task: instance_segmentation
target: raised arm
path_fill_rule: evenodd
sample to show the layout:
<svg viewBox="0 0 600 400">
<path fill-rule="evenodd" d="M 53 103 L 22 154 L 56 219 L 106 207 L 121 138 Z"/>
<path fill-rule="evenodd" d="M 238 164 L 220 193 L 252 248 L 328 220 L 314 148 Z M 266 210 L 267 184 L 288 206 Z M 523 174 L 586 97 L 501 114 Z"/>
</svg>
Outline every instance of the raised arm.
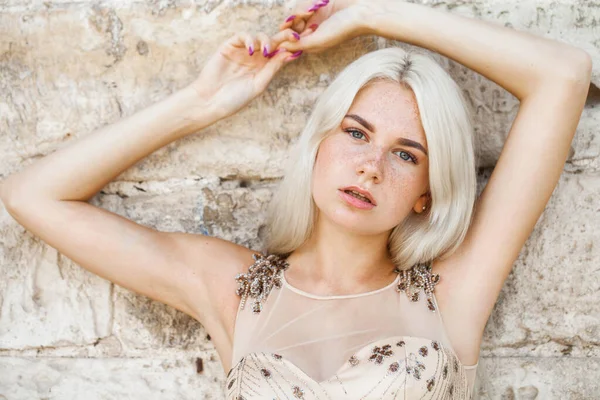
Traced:
<svg viewBox="0 0 600 400">
<path fill-rule="evenodd" d="M 290 51 L 320 52 L 349 38 L 364 34 L 375 35 L 408 43 L 435 51 L 462 64 L 502 86 L 520 100 L 520 107 L 499 159 L 485 188 L 476 203 L 472 222 L 465 240 L 454 254 L 433 266 L 442 274 L 444 284 L 438 286 L 438 294 L 448 300 L 444 312 L 446 321 L 451 321 L 461 334 L 455 335 L 457 348 L 470 349 L 475 353 L 463 354 L 463 359 L 473 364 L 477 359 L 483 330 L 503 285 L 517 257 L 543 211 L 559 179 L 589 90 L 591 70 L 591 58 L 585 51 L 567 44 L 507 28 L 497 24 L 461 16 L 429 7 L 397 0 L 324 0 L 311 8 L 309 0 L 302 0 L 292 13 L 296 16 L 288 18 L 280 25 L 281 29 L 291 27 L 305 35 L 298 43 L 282 43 Z"/>
<path fill-rule="evenodd" d="M 183 282 L 192 282 L 190 270 L 181 265 L 183 260 L 178 259 L 174 235 L 155 231 L 86 202 L 104 186 L 125 170 L 149 154 L 175 140 L 212 124 L 218 119 L 211 109 L 209 98 L 201 99 L 191 87 L 185 87 L 162 100 L 132 115 L 80 138 L 9 177 L 1 185 L 1 196 L 7 210 L 21 225 L 78 264 L 98 275 L 122 286 L 166 303 L 192 315 L 191 305 L 182 298 L 183 291 L 178 292 Z"/>
<path fill-rule="evenodd" d="M 522 101 L 532 95 L 567 86 L 569 91 L 575 90 L 575 102 L 567 112 L 572 114 L 565 117 L 577 123 L 589 87 L 591 71 L 591 57 L 583 50 L 565 43 L 505 27 L 501 25 L 437 10 L 430 7 L 397 0 L 375 0 L 371 5 L 371 16 L 364 20 L 369 33 L 430 49 L 458 62 L 498 84 Z M 559 101 L 569 101 L 562 94 Z M 572 135 L 575 129 L 570 129 L 567 133 Z"/>
<path fill-rule="evenodd" d="M 520 100 L 520 107 L 493 173 L 476 204 L 472 225 L 455 261 L 444 273 L 454 291 L 462 295 L 451 297 L 457 302 L 452 309 L 461 311 L 447 317 L 459 323 L 463 322 L 470 332 L 482 332 L 503 285 L 517 257 L 543 211 L 559 179 L 584 106 L 590 82 L 591 58 L 585 51 L 567 44 L 511 29 L 492 23 L 460 16 L 415 4 L 392 0 L 376 0 L 371 4 L 372 16 L 367 21 L 370 32 L 430 49 L 451 58 L 502 86 Z"/>
<path fill-rule="evenodd" d="M 221 309 L 226 306 L 218 296 L 220 282 L 230 282 L 233 289 L 235 271 L 252 262 L 250 250 L 219 238 L 182 233 L 159 232 L 87 203 L 92 196 L 125 170 L 146 156 L 173 141 L 198 131 L 239 110 L 265 89 L 274 75 L 285 63 L 290 53 L 283 52 L 266 56 L 259 50 L 264 43 L 274 49 L 278 42 L 293 34 L 289 31 L 269 37 L 261 32 L 255 37 L 245 33 L 236 34 L 224 43 L 205 65 L 198 79 L 164 99 L 132 115 L 80 138 L 7 178 L 0 188 L 0 196 L 8 212 L 28 230 L 84 268 L 121 286 L 172 306 L 201 321 L 211 334 L 219 334 Z M 257 49 L 257 54 L 247 51 L 251 46 Z M 232 290 L 225 294 L 235 301 Z"/>
</svg>

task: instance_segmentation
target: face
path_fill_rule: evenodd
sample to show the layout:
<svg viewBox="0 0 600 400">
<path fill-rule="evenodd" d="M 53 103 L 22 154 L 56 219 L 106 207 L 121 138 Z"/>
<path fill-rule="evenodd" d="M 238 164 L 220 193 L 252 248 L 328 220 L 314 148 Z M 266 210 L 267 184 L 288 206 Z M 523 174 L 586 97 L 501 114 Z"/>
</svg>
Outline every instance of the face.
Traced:
<svg viewBox="0 0 600 400">
<path fill-rule="evenodd" d="M 400 223 L 412 212 L 422 212 L 423 205 L 429 207 L 427 142 L 414 95 L 410 89 L 393 82 L 378 81 L 366 86 L 359 92 L 342 123 L 321 142 L 315 162 L 312 185 L 313 198 L 319 210 L 319 218 L 323 217 L 354 232 L 362 234 L 376 234 L 391 230 Z M 340 196 L 342 189 L 349 186 L 357 186 L 370 192 L 377 204 L 367 211 L 350 204 Z"/>
</svg>

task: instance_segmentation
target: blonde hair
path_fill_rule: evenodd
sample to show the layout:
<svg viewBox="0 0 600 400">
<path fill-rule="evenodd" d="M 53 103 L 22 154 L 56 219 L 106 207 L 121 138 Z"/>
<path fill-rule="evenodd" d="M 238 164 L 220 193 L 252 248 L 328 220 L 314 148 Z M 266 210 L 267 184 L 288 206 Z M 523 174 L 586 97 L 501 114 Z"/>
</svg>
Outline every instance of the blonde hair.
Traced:
<svg viewBox="0 0 600 400">
<path fill-rule="evenodd" d="M 430 202 L 426 211 L 419 214 L 413 212 L 391 231 L 388 240 L 388 248 L 391 259 L 398 268 L 406 269 L 418 263 L 424 263 L 454 252 L 464 239 L 470 224 L 477 190 L 472 121 L 460 88 L 441 66 L 427 55 L 392 47 L 370 52 L 360 57 L 345 68 L 319 97 L 307 122 L 297 141 L 290 151 L 284 176 L 270 203 L 267 213 L 267 238 L 263 252 L 287 256 L 306 241 L 312 234 L 318 211 L 311 192 L 311 182 L 316 155 L 321 142 L 333 130 L 339 127 L 359 90 L 374 81 L 381 79 L 407 85 L 414 93 L 428 144 Z"/>
</svg>

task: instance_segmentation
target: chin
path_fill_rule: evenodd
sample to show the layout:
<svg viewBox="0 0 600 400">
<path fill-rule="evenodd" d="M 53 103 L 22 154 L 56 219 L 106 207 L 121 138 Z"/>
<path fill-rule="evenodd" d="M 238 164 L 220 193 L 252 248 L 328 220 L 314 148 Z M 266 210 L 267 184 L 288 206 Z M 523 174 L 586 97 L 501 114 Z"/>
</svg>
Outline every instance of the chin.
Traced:
<svg viewBox="0 0 600 400">
<path fill-rule="evenodd" d="M 383 229 L 377 229 L 377 223 L 375 222 L 372 214 L 367 214 L 360 210 L 353 210 L 343 204 L 338 204 L 327 210 L 319 209 L 320 219 L 324 218 L 329 222 L 345 230 L 356 234 L 367 235 L 380 233 Z"/>
</svg>

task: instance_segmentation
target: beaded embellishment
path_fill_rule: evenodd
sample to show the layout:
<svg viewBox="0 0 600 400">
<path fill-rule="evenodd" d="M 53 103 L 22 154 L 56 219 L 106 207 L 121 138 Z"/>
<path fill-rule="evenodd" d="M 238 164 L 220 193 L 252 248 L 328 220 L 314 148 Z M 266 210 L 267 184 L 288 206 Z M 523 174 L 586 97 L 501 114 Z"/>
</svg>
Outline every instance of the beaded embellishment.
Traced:
<svg viewBox="0 0 600 400">
<path fill-rule="evenodd" d="M 418 301 L 420 290 L 423 289 L 427 298 L 427 305 L 429 310 L 435 312 L 436 308 L 432 298 L 432 294 L 435 286 L 439 282 L 440 278 L 439 274 L 435 274 L 431 272 L 431 264 L 418 264 L 407 270 L 396 269 L 395 271 L 401 275 L 399 283 L 396 290 L 399 292 L 404 291 L 409 299 L 414 302 Z"/>
<path fill-rule="evenodd" d="M 274 254 L 264 255 L 254 253 L 253 257 L 255 261 L 249 268 L 247 273 L 236 274 L 235 278 L 238 283 L 238 287 L 236 290 L 236 294 L 242 297 L 241 302 L 241 309 L 243 309 L 248 297 L 254 298 L 252 309 L 254 313 L 259 313 L 262 309 L 262 302 L 267 298 L 273 287 L 281 288 L 282 284 L 281 275 L 282 271 L 288 268 L 289 264 L 286 260 Z"/>
<path fill-rule="evenodd" d="M 285 259 L 273 254 L 266 255 L 254 253 L 253 257 L 255 261 L 249 268 L 247 273 L 237 274 L 235 278 L 238 283 L 236 294 L 242 297 L 241 302 L 241 309 L 244 309 L 248 297 L 254 298 L 252 309 L 254 313 L 261 313 L 263 304 L 273 287 L 282 288 L 281 273 L 289 267 L 289 263 Z M 431 264 L 417 264 L 407 270 L 401 270 L 397 268 L 393 271 L 401 275 L 396 290 L 400 292 L 404 291 L 409 299 L 414 302 L 419 301 L 421 288 L 423 289 L 427 298 L 428 309 L 435 313 L 436 308 L 432 298 L 432 294 L 435 286 L 440 280 L 439 274 L 431 273 Z"/>
</svg>

